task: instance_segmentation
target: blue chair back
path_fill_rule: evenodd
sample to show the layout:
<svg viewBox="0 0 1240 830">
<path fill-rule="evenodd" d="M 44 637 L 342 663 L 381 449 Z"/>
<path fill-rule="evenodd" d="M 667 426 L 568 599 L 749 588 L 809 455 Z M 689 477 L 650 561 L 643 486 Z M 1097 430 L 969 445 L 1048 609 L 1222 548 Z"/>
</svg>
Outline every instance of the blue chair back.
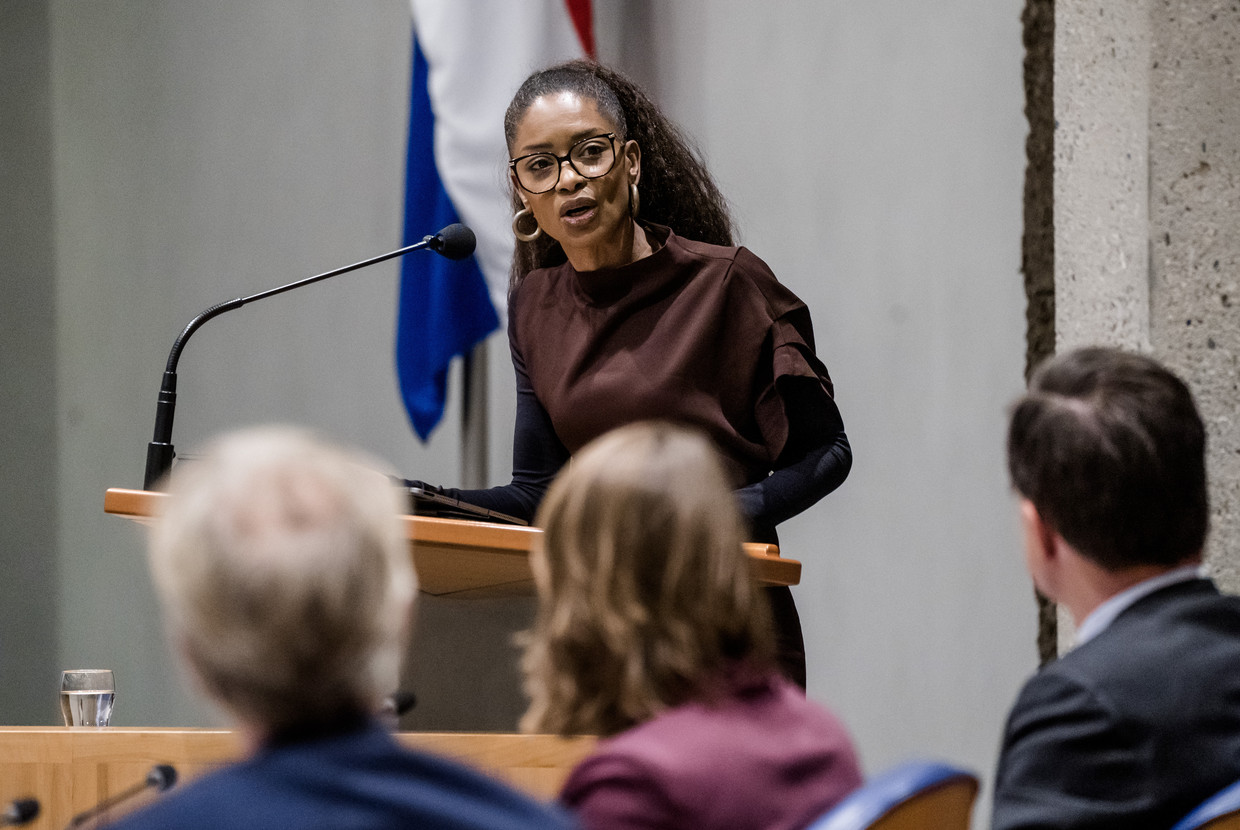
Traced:
<svg viewBox="0 0 1240 830">
<path fill-rule="evenodd" d="M 1225 788 L 1205 801 L 1174 826 L 1171 830 L 1240 830 L 1240 781 Z"/>
<path fill-rule="evenodd" d="M 967 830 L 979 785 L 978 778 L 968 771 L 938 762 L 915 761 L 900 765 L 873 777 L 809 826 L 808 830 L 911 830 L 915 828 L 934 828 L 938 830 Z"/>
</svg>

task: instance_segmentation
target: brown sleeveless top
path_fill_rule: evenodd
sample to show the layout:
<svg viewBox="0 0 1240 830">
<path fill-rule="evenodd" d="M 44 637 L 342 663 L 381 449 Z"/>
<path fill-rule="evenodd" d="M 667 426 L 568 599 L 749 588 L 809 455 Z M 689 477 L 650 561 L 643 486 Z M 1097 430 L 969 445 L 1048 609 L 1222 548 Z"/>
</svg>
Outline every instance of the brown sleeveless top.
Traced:
<svg viewBox="0 0 1240 830">
<path fill-rule="evenodd" d="M 793 293 L 779 283 L 765 263 L 745 248 L 722 247 L 681 239 L 665 227 L 648 226 L 648 236 L 657 249 L 652 255 L 622 267 L 581 273 L 567 263 L 529 273 L 512 298 L 510 335 L 515 358 L 525 366 L 534 391 L 570 454 L 612 428 L 640 420 L 662 419 L 701 429 L 714 440 L 738 486 L 758 481 L 770 472 L 788 437 L 788 420 L 776 381 L 788 376 L 812 379 L 827 397 L 833 392 L 826 366 L 816 357 L 809 310 Z"/>
</svg>

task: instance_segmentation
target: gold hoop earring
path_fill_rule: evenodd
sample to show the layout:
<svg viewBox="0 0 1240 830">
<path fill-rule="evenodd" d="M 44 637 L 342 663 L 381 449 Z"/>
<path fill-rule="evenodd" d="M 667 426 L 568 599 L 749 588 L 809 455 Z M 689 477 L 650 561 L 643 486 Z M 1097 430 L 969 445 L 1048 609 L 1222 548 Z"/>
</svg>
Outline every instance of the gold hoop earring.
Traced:
<svg viewBox="0 0 1240 830">
<path fill-rule="evenodd" d="M 637 185 L 636 183 L 630 183 L 629 189 L 630 195 L 630 199 L 629 212 L 632 219 L 636 220 L 639 214 L 640 204 L 640 197 Z"/>
<path fill-rule="evenodd" d="M 534 219 L 534 229 L 530 232 L 525 232 L 520 230 L 519 226 L 522 220 L 528 216 L 532 216 L 532 212 L 527 206 L 514 215 L 512 222 L 512 229 L 515 237 L 522 242 L 532 242 L 541 237 L 542 231 L 541 227 L 537 224 L 537 218 Z"/>
</svg>

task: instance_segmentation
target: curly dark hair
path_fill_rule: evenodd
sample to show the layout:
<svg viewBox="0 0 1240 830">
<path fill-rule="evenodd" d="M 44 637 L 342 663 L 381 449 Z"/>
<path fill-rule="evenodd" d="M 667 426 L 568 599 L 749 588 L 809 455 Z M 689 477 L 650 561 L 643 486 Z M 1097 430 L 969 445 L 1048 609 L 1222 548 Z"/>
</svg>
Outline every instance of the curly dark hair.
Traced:
<svg viewBox="0 0 1240 830">
<path fill-rule="evenodd" d="M 733 246 L 734 225 L 727 203 L 705 166 L 697 149 L 635 83 L 616 71 L 591 60 L 573 60 L 534 73 L 519 88 L 505 114 L 504 130 L 511 154 L 518 125 L 533 102 L 541 96 L 568 91 L 595 102 L 603 115 L 613 121 L 621 140 L 635 140 L 642 151 L 642 175 L 639 187 L 641 216 L 646 221 L 669 226 L 681 237 L 719 245 Z M 510 291 L 532 270 L 565 262 L 565 255 L 559 244 L 543 233 L 533 242 L 517 242 L 511 272 Z M 513 192 L 514 211 L 521 208 L 520 198 Z"/>
</svg>

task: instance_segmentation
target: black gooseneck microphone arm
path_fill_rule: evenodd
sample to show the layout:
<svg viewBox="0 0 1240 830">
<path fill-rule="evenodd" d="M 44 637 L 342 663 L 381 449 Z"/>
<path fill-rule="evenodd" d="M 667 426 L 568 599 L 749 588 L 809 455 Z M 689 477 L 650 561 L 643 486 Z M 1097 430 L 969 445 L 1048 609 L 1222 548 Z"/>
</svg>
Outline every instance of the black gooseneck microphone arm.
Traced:
<svg viewBox="0 0 1240 830">
<path fill-rule="evenodd" d="M 474 233 L 464 225 L 454 224 L 446 227 L 436 234 L 426 236 L 419 242 L 388 253 L 246 297 L 237 298 L 219 303 L 205 310 L 191 320 L 175 341 L 169 354 L 159 393 L 153 439 L 148 446 L 144 483 L 144 490 L 153 490 L 171 468 L 175 452 L 171 441 L 176 399 L 176 369 L 182 349 L 191 335 L 209 319 L 252 302 L 397 257 L 419 249 L 428 248 L 450 259 L 463 259 L 473 252 L 475 245 Z"/>
<path fill-rule="evenodd" d="M 97 825 L 97 819 L 116 806 L 149 789 L 159 792 L 163 792 L 174 786 L 178 779 L 177 769 L 169 764 L 157 764 L 150 769 L 143 781 L 104 799 L 93 807 L 74 816 L 64 830 L 74 830 L 90 822 Z"/>
</svg>

